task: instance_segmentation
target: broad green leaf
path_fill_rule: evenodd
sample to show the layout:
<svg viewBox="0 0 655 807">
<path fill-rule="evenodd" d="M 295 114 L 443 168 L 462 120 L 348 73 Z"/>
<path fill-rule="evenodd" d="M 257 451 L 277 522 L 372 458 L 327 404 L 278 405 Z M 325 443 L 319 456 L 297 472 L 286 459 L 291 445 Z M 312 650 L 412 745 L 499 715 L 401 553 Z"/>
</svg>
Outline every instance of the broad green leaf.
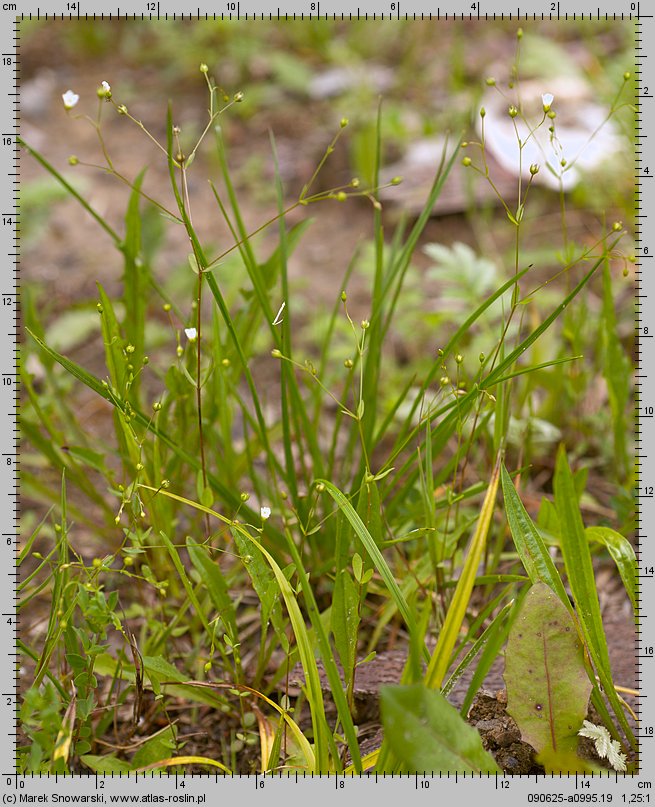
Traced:
<svg viewBox="0 0 655 807">
<path fill-rule="evenodd" d="M 457 711 L 440 692 L 428 689 L 423 683 L 407 686 L 385 686 L 380 689 L 381 711 L 386 740 L 400 766 L 400 772 L 415 773 L 425 771 L 451 773 L 496 773 L 500 771 L 492 756 L 484 750 L 480 736 L 476 730 L 467 724 Z"/>
<path fill-rule="evenodd" d="M 174 725 L 170 725 L 153 736 L 138 748 L 131 760 L 131 769 L 144 767 L 156 762 L 169 758 L 176 749 L 176 734 Z"/>
<path fill-rule="evenodd" d="M 529 743 L 537 752 L 549 751 L 575 754 L 578 740 L 577 733 L 587 713 L 592 685 L 587 674 L 584 661 L 584 650 L 573 616 L 555 593 L 544 582 L 537 582 L 528 592 L 519 615 L 510 632 L 506 653 L 505 680 L 507 688 L 508 712 L 517 723 L 524 741 Z"/>
<path fill-rule="evenodd" d="M 637 562 L 633 547 L 626 538 L 611 528 L 598 526 L 586 528 L 585 532 L 588 539 L 602 544 L 606 547 L 610 555 L 615 562 L 635 612 L 637 607 L 637 583 L 636 579 L 637 569 Z"/>
<path fill-rule="evenodd" d="M 601 774 L 608 775 L 608 770 L 598 765 L 594 765 L 588 760 L 584 760 L 577 756 L 576 752 L 555 752 L 549 749 L 547 749 L 537 756 L 537 762 L 543 766 L 546 774 L 561 774 L 566 775 L 578 773 Z"/>
<path fill-rule="evenodd" d="M 97 773 L 106 774 L 111 774 L 115 773 L 120 774 L 125 773 L 131 770 L 131 766 L 128 762 L 120 760 L 111 755 L 104 756 L 92 755 L 83 755 L 80 758 L 84 765 Z"/>
</svg>

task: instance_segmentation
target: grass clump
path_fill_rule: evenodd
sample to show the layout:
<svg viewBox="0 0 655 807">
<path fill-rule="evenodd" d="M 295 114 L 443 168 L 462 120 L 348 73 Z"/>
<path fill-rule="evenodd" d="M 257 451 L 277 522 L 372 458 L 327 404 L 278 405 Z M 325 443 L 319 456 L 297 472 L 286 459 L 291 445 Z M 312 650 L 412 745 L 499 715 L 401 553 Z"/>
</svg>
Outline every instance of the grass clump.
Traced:
<svg viewBox="0 0 655 807">
<path fill-rule="evenodd" d="M 580 671 L 596 709 L 615 740 L 634 750 L 634 730 L 614 686 L 596 591 L 591 549 L 607 547 L 634 602 L 634 554 L 628 541 L 611 526 L 582 523 L 585 476 L 569 467 L 577 427 L 566 407 L 553 418 L 553 401 L 574 399 L 598 363 L 612 389 L 606 426 L 614 436 L 602 460 L 613 467 L 612 485 L 627 485 L 630 460 L 624 427 L 630 380 L 614 313 L 612 268 L 622 257 L 623 225 L 602 226 L 593 238 L 579 245 L 568 230 L 563 165 L 559 195 L 563 242 L 541 273 L 524 257 L 532 223 L 526 213 L 540 165 L 519 172 L 517 204 L 500 199 L 513 242 L 511 262 L 504 268 L 462 247 L 427 246 L 435 278 L 456 290 L 457 309 L 438 312 L 443 344 L 407 367 L 394 360 L 389 345 L 422 332 L 417 257 L 431 213 L 450 173 L 461 169 L 462 144 L 450 138 L 420 214 L 387 234 L 380 196 L 382 121 L 378 112 L 371 184 L 356 179 L 322 191 L 320 177 L 349 124 L 344 117 L 300 193 L 289 202 L 279 171 L 276 141 L 271 136 L 276 212 L 252 228 L 236 189 L 220 124 L 248 95 L 223 92 L 202 64 L 210 114 L 196 141 L 187 144 L 170 106 L 160 140 L 120 100 L 120 88 L 99 85 L 96 116 L 85 117 L 98 136 L 103 171 L 126 188 L 125 218 L 120 232 L 33 146 L 22 146 L 90 215 L 122 258 L 122 291 L 111 295 L 99 284 L 95 307 L 105 366 L 89 369 L 56 348 L 34 305 L 26 305 L 24 438 L 32 453 L 22 478 L 25 492 L 48 508 L 21 553 L 23 611 L 48 598 L 46 626 L 22 645 L 32 679 L 22 706 L 24 771 L 195 769 L 338 771 L 436 769 L 498 770 L 463 717 L 505 641 L 531 584 L 548 587 L 579 632 L 586 651 Z M 322 322 L 320 338 L 298 338 L 305 312 L 288 267 L 301 240 L 311 237 L 310 220 L 297 213 L 366 202 L 372 237 L 343 269 L 342 292 Z M 373 753 L 363 756 L 356 693 L 358 671 L 393 639 L 407 651 L 404 672 L 382 698 L 385 740 Z M 169 177 L 168 193 L 154 196 L 145 171 L 130 179 L 115 166 L 104 131 L 107 112 L 138 128 L 156 149 Z M 209 144 L 221 177 L 210 184 L 215 209 L 230 234 L 230 243 L 215 244 L 195 227 L 193 166 Z M 182 233 L 189 252 L 180 296 L 159 278 L 163 227 Z M 555 100 L 546 96 L 538 119 L 511 104 L 519 155 L 544 126 L 556 141 Z M 520 499 L 534 463 L 546 467 L 554 467 L 554 499 L 538 490 L 541 511 L 535 524 Z M 582 323 L 586 292 L 597 276 L 602 282 L 602 356 Z M 492 184 L 483 126 L 480 142 L 468 141 L 463 164 Z M 103 427 L 89 427 L 75 403 L 85 387 L 103 413 Z M 361 291 L 360 261 L 369 280 L 367 314 L 355 316 L 350 289 Z M 474 670 L 460 713 L 445 699 L 462 674 Z M 215 723 L 221 728 L 209 756 L 189 728 Z M 418 732 L 405 749 L 401 713 Z M 295 664 L 301 667 L 302 691 L 292 695 Z M 45 463 L 57 474 L 57 486 L 37 472 Z M 77 117 L 77 99 L 64 97 L 70 117 Z M 549 768 L 562 763 L 556 748 L 549 748 Z M 578 607 L 574 616 L 565 584 Z M 75 170 L 88 164 L 74 156 Z"/>
</svg>

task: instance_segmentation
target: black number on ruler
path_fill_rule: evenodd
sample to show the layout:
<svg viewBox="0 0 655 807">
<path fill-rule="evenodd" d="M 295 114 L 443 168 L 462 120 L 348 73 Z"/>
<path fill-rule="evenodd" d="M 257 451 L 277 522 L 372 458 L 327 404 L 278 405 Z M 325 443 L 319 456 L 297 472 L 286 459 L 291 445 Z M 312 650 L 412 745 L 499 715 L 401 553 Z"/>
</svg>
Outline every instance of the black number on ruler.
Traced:
<svg viewBox="0 0 655 807">
<path fill-rule="evenodd" d="M 147 5 L 147 11 L 150 12 L 155 12 L 156 10 L 156 3 L 154 2 L 148 2 Z"/>
<path fill-rule="evenodd" d="M 557 6 L 556 2 L 551 2 L 550 7 L 551 12 L 556 12 L 557 8 Z"/>
<path fill-rule="evenodd" d="M 78 10 L 78 3 L 76 2 L 68 2 L 67 5 L 67 9 L 69 12 Z"/>
<path fill-rule="evenodd" d="M 3 58 L 2 62 L 3 66 L 10 66 L 13 64 L 12 59 L 11 57 L 3 57 Z"/>
<path fill-rule="evenodd" d="M 237 3 L 235 2 L 228 2 L 227 4 L 227 8 L 228 12 L 236 12 L 237 8 Z"/>
<path fill-rule="evenodd" d="M 644 489 L 644 495 L 649 497 L 655 495 L 655 488 L 652 486 L 646 486 Z"/>
</svg>

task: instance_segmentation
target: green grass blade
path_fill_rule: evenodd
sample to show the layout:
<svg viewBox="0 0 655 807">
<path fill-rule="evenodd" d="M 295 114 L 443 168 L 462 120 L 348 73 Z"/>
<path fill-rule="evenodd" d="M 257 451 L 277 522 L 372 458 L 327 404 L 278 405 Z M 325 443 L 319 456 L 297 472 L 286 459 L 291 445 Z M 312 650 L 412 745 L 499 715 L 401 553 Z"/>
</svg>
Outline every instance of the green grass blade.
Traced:
<svg viewBox="0 0 655 807">
<path fill-rule="evenodd" d="M 324 485 L 326 490 L 334 500 L 341 511 L 346 517 L 368 553 L 382 578 L 412 637 L 417 637 L 417 627 L 414 616 L 397 583 L 385 559 L 375 541 L 357 513 L 344 494 L 329 481 L 317 478 L 316 482 Z"/>
<path fill-rule="evenodd" d="M 124 329 L 129 343 L 133 346 L 132 363 L 137 368 L 142 367 L 145 350 L 145 317 L 150 286 L 149 267 L 142 253 L 142 222 L 139 208 L 141 187 L 145 173 L 145 168 L 136 178 L 130 197 L 125 218 L 125 238 L 121 248 L 124 258 L 124 272 L 123 276 L 125 311 Z M 140 374 L 136 373 L 132 385 L 136 397 L 138 395 Z"/>
<path fill-rule="evenodd" d="M 120 237 L 109 225 L 97 211 L 95 211 L 70 183 L 68 183 L 60 173 L 35 149 L 18 136 L 16 141 L 32 156 L 36 159 L 39 164 L 61 184 L 71 196 L 77 200 L 82 206 L 96 221 L 114 242 L 118 248 L 121 241 Z"/>
<path fill-rule="evenodd" d="M 604 255 L 595 261 L 591 268 L 573 289 L 555 309 L 546 317 L 542 323 L 497 365 L 480 384 L 481 389 L 486 389 L 498 383 L 507 369 L 511 367 L 517 359 L 523 355 L 566 309 L 569 304 L 578 295 L 591 279 L 605 259 Z M 610 253 L 618 243 L 619 238 L 608 248 Z"/>
<path fill-rule="evenodd" d="M 28 329 L 25 331 L 32 337 L 39 347 L 71 374 L 123 413 L 125 412 L 125 402 L 111 393 L 108 387 L 104 386 L 101 381 L 76 363 L 60 354 L 46 344 Z M 201 468 L 199 459 L 185 450 L 165 432 L 154 425 L 152 417 L 132 408 L 132 416 L 139 425 L 145 428 L 167 446 L 182 460 L 198 472 Z M 254 523 L 258 522 L 259 516 L 253 510 L 242 502 L 237 492 L 225 485 L 214 475 L 209 472 L 207 476 L 209 484 L 227 506 L 235 510 L 239 510 L 244 518 Z M 269 533 L 279 546 L 284 542 L 284 537 L 279 531 L 270 526 Z"/>
<path fill-rule="evenodd" d="M 272 570 L 281 594 L 285 602 L 296 641 L 305 677 L 314 733 L 317 771 L 325 773 L 330 770 L 328 748 L 334 761 L 338 764 L 339 758 L 334 739 L 327 725 L 323 698 L 317 666 L 308 632 L 297 601 L 296 595 L 284 573 L 273 557 L 258 540 L 254 538 L 242 524 L 233 521 L 214 510 L 199 503 L 166 490 L 157 490 L 143 484 L 141 488 L 151 490 L 157 494 L 178 501 L 215 518 L 237 531 L 258 549 L 266 559 Z M 300 567 L 297 574 L 304 576 L 304 571 Z"/>
<path fill-rule="evenodd" d="M 477 526 L 469 547 L 461 574 L 440 633 L 438 641 L 429 663 L 425 678 L 426 685 L 432 689 L 440 688 L 451 661 L 452 653 L 455 646 L 466 614 L 479 565 L 482 558 L 493 515 L 500 476 L 500 456 L 499 454 L 482 506 Z"/>
<path fill-rule="evenodd" d="M 554 481 L 555 504 L 559 518 L 561 531 L 561 549 L 574 602 L 586 645 L 603 689 L 626 736 L 633 745 L 636 741 L 614 687 L 606 638 L 603 627 L 590 550 L 579 507 L 574 478 L 569 466 L 564 446 L 559 446 Z"/>
<path fill-rule="evenodd" d="M 555 592 L 566 607 L 571 609 L 570 602 L 560 576 L 547 548 L 536 527 L 522 504 L 511 478 L 504 465 L 501 472 L 502 478 L 502 487 L 506 513 L 514 543 L 522 563 L 533 584 L 540 581 L 546 584 Z"/>
</svg>

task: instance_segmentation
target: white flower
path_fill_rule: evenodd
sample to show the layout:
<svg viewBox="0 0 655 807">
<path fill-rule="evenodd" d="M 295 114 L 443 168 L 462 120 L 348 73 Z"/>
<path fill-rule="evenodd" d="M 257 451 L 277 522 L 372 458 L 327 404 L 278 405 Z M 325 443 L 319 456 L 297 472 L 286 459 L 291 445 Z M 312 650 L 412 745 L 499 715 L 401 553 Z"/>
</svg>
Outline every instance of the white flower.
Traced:
<svg viewBox="0 0 655 807">
<path fill-rule="evenodd" d="M 621 751 L 620 745 L 616 740 L 612 740 L 609 731 L 603 726 L 597 726 L 587 720 L 583 720 L 583 726 L 578 733 L 579 735 L 593 740 L 597 754 L 601 759 L 606 758 L 612 767 L 618 771 L 626 771 L 626 757 Z"/>
<path fill-rule="evenodd" d="M 69 110 L 75 107 L 79 100 L 79 95 L 71 90 L 67 90 L 62 96 L 63 103 L 66 110 Z"/>
<path fill-rule="evenodd" d="M 554 97 L 552 93 L 544 93 L 542 96 L 542 101 L 544 112 L 548 112 L 549 111 L 554 100 Z"/>
<path fill-rule="evenodd" d="M 197 337 L 197 332 L 196 328 L 186 328 L 185 330 L 185 334 L 187 338 L 190 342 L 192 342 L 196 341 Z"/>
<path fill-rule="evenodd" d="M 272 325 L 276 325 L 280 324 L 283 320 L 283 319 L 282 315 L 286 305 L 286 302 L 282 302 L 282 303 L 275 318 L 272 323 Z"/>
<path fill-rule="evenodd" d="M 111 92 L 111 88 L 110 84 L 106 81 L 103 80 L 101 83 L 102 87 L 106 94 Z"/>
<path fill-rule="evenodd" d="M 260 513 L 262 520 L 266 520 L 270 517 L 271 513 L 271 508 L 266 506 L 262 506 L 260 509 Z"/>
</svg>

